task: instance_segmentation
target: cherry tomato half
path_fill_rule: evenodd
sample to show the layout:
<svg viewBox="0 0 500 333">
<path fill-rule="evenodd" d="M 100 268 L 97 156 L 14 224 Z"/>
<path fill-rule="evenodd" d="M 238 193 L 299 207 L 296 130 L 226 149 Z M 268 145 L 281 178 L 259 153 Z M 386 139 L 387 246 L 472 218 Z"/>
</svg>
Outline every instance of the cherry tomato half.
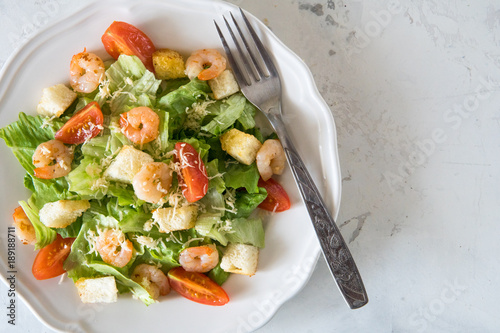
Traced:
<svg viewBox="0 0 500 333">
<path fill-rule="evenodd" d="M 98 103 L 96 102 L 91 102 L 71 117 L 62 128 L 57 131 L 54 138 L 66 144 L 80 144 L 98 135 L 103 127 L 102 127 L 104 120 L 102 112 Z"/>
<path fill-rule="evenodd" d="M 266 198 L 258 207 L 262 209 L 274 212 L 279 212 L 284 211 L 289 209 L 291 205 L 290 200 L 286 192 L 282 186 L 277 182 L 271 178 L 265 182 L 262 178 L 260 178 L 257 186 L 265 188 L 268 194 Z"/>
<path fill-rule="evenodd" d="M 217 306 L 222 306 L 229 302 L 229 297 L 222 287 L 205 275 L 201 273 L 185 271 L 182 267 L 177 267 L 172 269 L 168 272 L 168 276 L 171 288 L 184 297 L 195 302 L 208 305 Z"/>
<path fill-rule="evenodd" d="M 59 276 L 65 272 L 63 265 L 71 250 L 71 246 L 75 239 L 75 238 L 63 238 L 58 234 L 56 239 L 50 244 L 41 249 L 38 253 L 33 263 L 32 272 L 35 278 L 39 280 L 43 280 Z"/>
<path fill-rule="evenodd" d="M 180 161 L 181 174 L 178 178 L 181 189 L 184 196 L 188 202 L 195 202 L 204 197 L 208 189 L 209 182 L 205 166 L 198 153 L 190 144 L 183 142 L 179 142 L 175 145 L 177 161 Z"/>
<path fill-rule="evenodd" d="M 101 38 L 101 40 L 106 50 L 113 58 L 118 59 L 119 55 L 123 54 L 128 55 L 135 55 L 140 59 L 148 70 L 154 73 L 154 68 L 152 59 L 152 55 L 156 49 L 153 43 L 147 35 L 134 26 L 125 22 L 114 21 L 105 32 Z"/>
</svg>

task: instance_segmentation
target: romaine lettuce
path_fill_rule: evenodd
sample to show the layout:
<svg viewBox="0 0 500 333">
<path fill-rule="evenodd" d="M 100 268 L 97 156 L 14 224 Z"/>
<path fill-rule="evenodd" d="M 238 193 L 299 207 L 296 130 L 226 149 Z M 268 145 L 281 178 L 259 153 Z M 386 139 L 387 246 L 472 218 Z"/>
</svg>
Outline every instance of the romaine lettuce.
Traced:
<svg viewBox="0 0 500 333">
<path fill-rule="evenodd" d="M 226 234 L 228 241 L 232 243 L 239 243 L 251 245 L 261 248 L 265 247 L 265 236 L 263 227 L 262 220 L 257 218 L 255 219 L 250 219 L 239 218 L 231 220 L 231 231 Z"/>
<path fill-rule="evenodd" d="M 211 105 L 206 109 L 212 110 L 213 113 L 217 113 L 217 116 L 207 124 L 201 127 L 202 131 L 208 132 L 214 135 L 219 135 L 226 129 L 233 125 L 235 121 L 239 119 L 243 113 L 246 103 L 246 99 L 241 93 L 237 93 L 232 95 L 222 102 Z M 247 126 L 248 121 L 244 121 Z M 219 109 L 215 111 L 216 107 Z"/>
<path fill-rule="evenodd" d="M 258 182 L 260 175 L 257 168 L 256 164 L 247 165 L 236 163 L 230 163 L 226 168 L 223 178 L 225 182 L 226 187 L 231 188 L 238 189 L 244 187 L 248 193 L 259 193 Z"/>
<path fill-rule="evenodd" d="M 51 228 L 47 227 L 40 221 L 39 216 L 39 211 L 35 204 L 32 203 L 31 198 L 27 201 L 29 202 L 21 201 L 19 203 L 27 216 L 31 222 L 35 230 L 36 236 L 37 241 L 35 245 L 35 249 L 39 249 L 44 247 L 48 245 L 54 241 L 57 235 L 55 231 Z"/>
</svg>

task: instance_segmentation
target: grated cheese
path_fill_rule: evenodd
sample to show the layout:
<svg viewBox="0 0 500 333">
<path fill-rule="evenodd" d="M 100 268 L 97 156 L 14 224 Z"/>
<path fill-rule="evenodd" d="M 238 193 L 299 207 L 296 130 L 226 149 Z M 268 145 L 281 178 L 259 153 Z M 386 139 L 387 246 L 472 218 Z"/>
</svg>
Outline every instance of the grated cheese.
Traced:
<svg viewBox="0 0 500 333">
<path fill-rule="evenodd" d="M 43 129 L 49 126 L 51 126 L 53 125 L 52 122 L 55 118 L 58 118 L 55 115 L 50 117 L 45 117 L 40 127 L 41 128 Z"/>
<path fill-rule="evenodd" d="M 89 229 L 84 235 L 84 237 L 87 241 L 89 245 L 89 250 L 87 253 L 87 254 L 91 254 L 93 253 L 98 254 L 96 243 L 98 237 L 94 231 Z"/>
<path fill-rule="evenodd" d="M 182 244 L 184 248 L 188 247 L 189 244 L 194 241 L 201 241 L 205 239 L 203 238 L 194 238 L 188 237 L 188 240 Z"/>
<path fill-rule="evenodd" d="M 159 250 L 158 245 L 160 241 L 161 240 L 155 240 L 151 237 L 140 235 L 141 236 L 136 236 L 135 238 L 138 243 L 144 246 L 154 250 Z"/>
<path fill-rule="evenodd" d="M 125 83 L 132 86 L 134 83 L 134 82 L 130 77 L 126 77 L 124 81 L 125 81 Z"/>
<path fill-rule="evenodd" d="M 232 228 L 232 222 L 229 220 L 224 220 L 226 221 L 221 221 L 217 222 L 217 226 L 216 227 L 219 232 L 229 233 L 233 233 L 235 232 Z"/>
<path fill-rule="evenodd" d="M 152 228 L 155 223 L 155 221 L 151 219 L 147 221 L 146 221 L 143 226 L 143 230 L 148 232 L 152 230 Z"/>
<path fill-rule="evenodd" d="M 186 114 L 187 116 L 184 125 L 187 128 L 197 131 L 201 128 L 201 122 L 204 117 L 208 114 L 207 107 L 216 102 L 213 100 L 206 100 L 193 104 L 190 108 L 186 108 Z"/>
</svg>

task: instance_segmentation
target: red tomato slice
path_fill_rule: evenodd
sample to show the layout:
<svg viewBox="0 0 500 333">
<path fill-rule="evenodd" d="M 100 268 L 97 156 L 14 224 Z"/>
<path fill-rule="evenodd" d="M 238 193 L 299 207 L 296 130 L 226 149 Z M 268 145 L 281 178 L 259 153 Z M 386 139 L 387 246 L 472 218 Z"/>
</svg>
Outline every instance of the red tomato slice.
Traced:
<svg viewBox="0 0 500 333">
<path fill-rule="evenodd" d="M 55 139 L 67 144 L 80 144 L 98 135 L 102 129 L 103 121 L 104 121 L 102 112 L 98 103 L 96 102 L 91 102 L 71 117 L 68 121 L 55 135 Z"/>
<path fill-rule="evenodd" d="M 258 207 L 262 209 L 274 212 L 279 212 L 284 211 L 289 209 L 291 205 L 290 200 L 286 192 L 282 186 L 277 182 L 271 178 L 265 182 L 262 178 L 260 178 L 257 186 L 265 188 L 268 194 L 266 198 Z"/>
<path fill-rule="evenodd" d="M 177 267 L 172 269 L 168 272 L 168 276 L 171 288 L 184 297 L 195 302 L 208 305 L 217 306 L 222 306 L 229 302 L 229 297 L 222 287 L 205 275 L 201 273 L 185 271 L 182 267 Z"/>
<path fill-rule="evenodd" d="M 181 189 L 184 196 L 188 202 L 195 202 L 204 197 L 208 189 L 209 182 L 205 166 L 198 153 L 190 144 L 183 142 L 179 142 L 175 145 L 177 161 L 180 161 L 181 174 L 178 178 Z"/>
<path fill-rule="evenodd" d="M 39 280 L 43 280 L 55 277 L 65 273 L 63 265 L 71 250 L 71 246 L 75 239 L 75 238 L 63 238 L 58 234 L 56 239 L 50 244 L 41 249 L 38 253 L 33 263 L 32 272 L 35 278 Z"/>
<path fill-rule="evenodd" d="M 114 21 L 108 28 L 103 35 L 101 40 L 106 50 L 113 58 L 118 59 L 119 55 L 123 54 L 128 55 L 135 55 L 140 59 L 148 70 L 154 73 L 154 68 L 152 59 L 152 55 L 156 49 L 149 37 L 140 30 L 134 26 L 125 22 Z"/>
</svg>

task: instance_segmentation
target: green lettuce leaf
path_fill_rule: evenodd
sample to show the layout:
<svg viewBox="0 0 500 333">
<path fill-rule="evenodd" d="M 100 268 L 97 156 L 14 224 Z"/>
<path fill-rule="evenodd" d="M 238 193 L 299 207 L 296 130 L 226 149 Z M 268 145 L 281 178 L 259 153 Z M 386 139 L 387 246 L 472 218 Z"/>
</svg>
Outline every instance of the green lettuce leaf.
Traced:
<svg viewBox="0 0 500 333">
<path fill-rule="evenodd" d="M 226 129 L 233 125 L 241 116 L 245 108 L 246 103 L 246 99 L 241 93 L 237 93 L 232 95 L 226 99 L 220 104 L 216 104 L 220 109 L 217 116 L 207 124 L 201 127 L 202 131 L 208 132 L 214 135 L 219 135 Z M 246 126 L 249 122 L 244 120 Z M 214 106 L 211 108 L 213 111 Z"/>
<path fill-rule="evenodd" d="M 117 268 L 102 262 L 89 262 L 88 266 L 103 275 L 111 275 L 115 277 L 117 283 L 128 288 L 135 296 L 145 304 L 148 305 L 155 303 L 155 301 L 147 291 L 145 288 L 122 273 Z"/>
<path fill-rule="evenodd" d="M 162 81 L 156 79 L 153 73 L 147 70 L 138 57 L 134 56 L 120 55 L 117 61 L 108 68 L 105 73 L 108 84 L 104 84 L 99 87 L 99 92 L 94 99 L 99 103 L 102 107 L 111 94 L 109 101 L 109 106 L 112 114 L 117 115 L 130 110 L 135 107 L 142 106 L 154 107 L 156 103 L 156 94 Z"/>
<path fill-rule="evenodd" d="M 59 234 L 64 238 L 75 238 L 78 236 L 82 226 L 83 221 L 82 217 L 78 217 L 76 221 L 72 223 L 68 226 L 64 228 L 57 228 L 56 231 Z"/>
<path fill-rule="evenodd" d="M 209 188 L 206 194 L 199 202 L 205 208 L 206 212 L 211 213 L 215 213 L 220 215 L 225 209 L 225 200 L 223 194 L 218 192 L 215 187 L 211 187 L 213 188 Z"/>
<path fill-rule="evenodd" d="M 217 241 L 224 246 L 227 246 L 228 240 L 225 235 L 225 232 L 221 232 L 218 227 L 221 223 L 221 215 L 214 213 L 204 213 L 199 216 L 196 222 L 195 227 L 196 232 L 204 237 L 208 237 L 212 239 Z"/>
<path fill-rule="evenodd" d="M 26 187 L 36 193 L 31 202 L 39 209 L 46 203 L 64 199 L 74 198 L 74 195 L 68 192 L 68 185 L 64 177 L 53 179 L 40 179 L 33 176 L 35 167 L 32 162 L 32 156 L 36 149 L 41 143 L 54 139 L 54 133 L 65 123 L 60 119 L 54 119 L 43 128 L 44 120 L 41 116 L 32 117 L 21 112 L 19 115 L 19 120 L 1 129 L 0 130 L 0 137 L 4 139 L 6 143 L 11 149 L 23 168 L 27 171 L 28 175 L 25 176 L 24 183 Z"/>
<path fill-rule="evenodd" d="M 267 191 L 263 188 L 259 187 L 259 193 L 248 193 L 243 191 L 239 192 L 236 192 L 235 209 L 236 213 L 226 212 L 225 216 L 229 218 L 245 218 L 249 217 L 254 210 L 258 207 L 258 205 L 264 201 L 267 196 Z"/>
<path fill-rule="evenodd" d="M 181 266 L 177 260 L 179 254 L 182 250 L 182 245 L 173 242 L 169 242 L 161 241 L 155 249 L 147 248 L 145 249 L 150 255 L 155 263 L 161 264 L 162 270 L 167 271 L 175 267 Z"/>
<path fill-rule="evenodd" d="M 218 159 L 215 159 L 205 164 L 206 169 L 208 177 L 209 177 L 209 189 L 214 188 L 219 193 L 223 193 L 225 190 L 225 183 L 223 178 L 223 174 L 219 172 L 219 163 Z"/>
<path fill-rule="evenodd" d="M 35 250 L 40 249 L 48 245 L 54 241 L 57 235 L 57 233 L 52 229 L 46 226 L 40 221 L 39 216 L 39 211 L 35 204 L 33 204 L 31 198 L 27 202 L 23 201 L 18 202 L 31 222 L 35 230 L 36 237 L 37 241 L 35 245 Z"/>
<path fill-rule="evenodd" d="M 238 218 L 231 221 L 231 232 L 225 235 L 229 242 L 234 243 L 239 243 L 251 245 L 261 248 L 265 247 L 265 236 L 262 221 L 261 219 L 250 219 Z"/>
<path fill-rule="evenodd" d="M 96 226 L 97 222 L 95 218 L 98 213 L 97 212 L 101 210 L 97 202 L 91 202 L 91 206 L 82 216 L 82 225 L 78 234 L 78 235 L 72 245 L 70 253 L 63 266 L 68 273 L 68 277 L 75 281 L 82 277 L 87 278 L 97 277 L 102 276 L 97 271 L 87 265 L 92 261 L 100 258 L 94 253 L 90 253 L 90 248 L 87 240 L 85 237 L 89 229 L 90 230 L 96 231 Z"/>
<path fill-rule="evenodd" d="M 67 177 L 70 191 L 78 193 L 82 199 L 102 199 L 105 195 L 107 191 L 107 183 L 103 183 L 103 186 L 98 186 L 96 185 L 102 176 L 102 171 L 103 171 L 97 158 L 85 156 L 80 162 L 80 164 L 69 173 Z"/>
<path fill-rule="evenodd" d="M 42 128 L 44 122 L 44 118 L 40 116 L 33 117 L 22 112 L 19 115 L 19 120 L 5 127 L 0 129 L 0 136 L 11 149 L 23 168 L 29 173 L 33 175 L 34 166 L 32 162 L 32 157 L 35 150 L 41 143 L 54 139 L 55 132 L 65 123 L 59 119 L 55 119 L 48 123 L 48 125 Z"/>
<path fill-rule="evenodd" d="M 226 171 L 223 177 L 225 184 L 227 188 L 231 188 L 238 189 L 244 187 L 248 193 L 259 193 L 258 182 L 260 175 L 257 168 L 256 164 L 246 165 L 238 163 L 231 163 L 226 167 Z"/>
<path fill-rule="evenodd" d="M 227 280 L 230 275 L 231 274 L 223 270 L 220 266 L 220 260 L 216 267 L 209 271 L 208 274 L 209 277 L 218 284 L 221 285 Z M 223 254 L 219 247 L 218 246 L 219 257 L 222 258 Z"/>
<path fill-rule="evenodd" d="M 172 137 L 176 131 L 180 130 L 186 118 L 186 110 L 192 107 L 193 104 L 207 98 L 208 94 L 211 90 L 206 81 L 202 81 L 195 78 L 195 79 L 186 84 L 181 86 L 177 89 L 168 93 L 159 99 L 156 106 L 168 112 L 169 114 L 169 136 Z"/>
<path fill-rule="evenodd" d="M 255 127 L 256 123 L 255 122 L 255 116 L 257 109 L 256 107 L 247 100 L 246 101 L 245 106 L 241 115 L 238 119 L 239 124 L 240 123 L 244 130 L 248 130 Z"/>
<path fill-rule="evenodd" d="M 59 200 L 64 200 L 79 199 L 78 196 L 72 193 L 68 190 L 69 185 L 64 177 L 53 179 L 46 180 L 37 178 L 27 173 L 24 179 L 24 184 L 27 188 L 33 192 L 31 199 L 31 202 L 40 210 L 45 204 L 49 202 L 53 202 Z"/>
</svg>

